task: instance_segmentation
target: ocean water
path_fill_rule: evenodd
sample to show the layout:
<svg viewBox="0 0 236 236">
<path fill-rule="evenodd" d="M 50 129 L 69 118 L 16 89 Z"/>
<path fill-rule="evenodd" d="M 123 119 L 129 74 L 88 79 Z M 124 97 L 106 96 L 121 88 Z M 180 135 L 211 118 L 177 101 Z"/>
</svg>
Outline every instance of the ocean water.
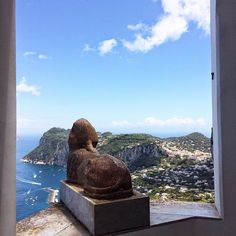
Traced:
<svg viewBox="0 0 236 236">
<path fill-rule="evenodd" d="M 46 191 L 46 188 L 59 189 L 60 180 L 65 179 L 66 173 L 65 168 L 56 166 L 42 165 L 37 165 L 26 163 L 21 162 L 20 160 L 23 156 L 27 154 L 37 146 L 39 142 L 39 137 L 26 137 L 20 137 L 17 141 L 16 166 L 16 220 L 18 221 L 38 212 L 51 206 L 48 203 L 49 192 Z"/>
<path fill-rule="evenodd" d="M 20 137 L 17 141 L 16 166 L 16 220 L 18 221 L 38 212 L 51 206 L 48 202 L 49 192 L 45 189 L 50 188 L 59 190 L 60 180 L 66 179 L 66 169 L 62 167 L 46 165 L 38 165 L 21 162 L 20 159 L 34 149 L 38 145 L 40 137 L 24 136 L 26 137 Z M 171 134 L 167 137 L 174 136 L 180 136 Z"/>
</svg>

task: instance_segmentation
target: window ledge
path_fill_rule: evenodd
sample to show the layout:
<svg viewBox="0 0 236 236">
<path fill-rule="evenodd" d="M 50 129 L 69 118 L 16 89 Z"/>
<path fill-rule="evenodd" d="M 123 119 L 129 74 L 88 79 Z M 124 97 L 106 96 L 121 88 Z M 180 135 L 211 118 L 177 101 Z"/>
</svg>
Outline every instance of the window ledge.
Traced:
<svg viewBox="0 0 236 236">
<path fill-rule="evenodd" d="M 86 229 L 78 222 L 62 203 L 58 203 L 53 206 L 38 213 L 22 220 L 17 223 L 16 228 L 17 236 L 38 235 L 55 235 L 59 236 L 68 235 L 88 236 L 90 235 Z M 197 217 L 206 218 L 220 219 L 220 217 L 214 205 L 214 204 L 191 203 L 187 202 L 151 202 L 150 213 L 150 219 L 151 223 L 150 227 L 173 222 Z"/>
<path fill-rule="evenodd" d="M 218 212 L 214 204 L 205 203 L 183 202 L 169 201 L 171 202 L 151 202 L 150 211 L 150 216 L 151 226 L 167 223 L 175 221 L 182 220 L 190 218 L 202 218 L 221 219 L 221 217 Z"/>
</svg>

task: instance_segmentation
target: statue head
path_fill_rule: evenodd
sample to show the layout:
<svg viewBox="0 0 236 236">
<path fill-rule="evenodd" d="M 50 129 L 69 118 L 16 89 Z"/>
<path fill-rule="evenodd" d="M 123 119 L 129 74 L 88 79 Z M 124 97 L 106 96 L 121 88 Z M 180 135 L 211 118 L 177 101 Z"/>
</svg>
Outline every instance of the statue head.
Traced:
<svg viewBox="0 0 236 236">
<path fill-rule="evenodd" d="M 73 123 L 73 125 L 69 135 L 69 139 L 68 142 L 70 151 L 83 148 L 87 149 L 89 151 L 95 152 L 95 149 L 98 142 L 98 136 L 95 129 L 90 123 L 89 121 L 83 118 L 81 118 Z"/>
</svg>

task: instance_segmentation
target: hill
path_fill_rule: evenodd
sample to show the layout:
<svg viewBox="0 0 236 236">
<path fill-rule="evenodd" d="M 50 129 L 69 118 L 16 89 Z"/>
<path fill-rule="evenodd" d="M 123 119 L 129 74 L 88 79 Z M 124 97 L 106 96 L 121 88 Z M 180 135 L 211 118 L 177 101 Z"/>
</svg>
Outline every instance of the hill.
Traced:
<svg viewBox="0 0 236 236">
<path fill-rule="evenodd" d="M 139 191 L 148 194 L 154 200 L 178 200 L 191 201 L 214 202 L 214 190 L 213 163 L 210 151 L 210 139 L 199 133 L 194 133 L 184 136 L 167 138 L 163 139 L 146 134 L 125 134 L 115 135 L 110 132 L 102 133 L 98 131 L 99 140 L 97 148 L 100 153 L 107 153 L 123 160 L 127 165 L 131 172 L 134 188 Z M 44 164 L 66 166 L 68 153 L 69 151 L 67 142 L 69 131 L 64 129 L 54 127 L 43 134 L 37 147 L 22 159 L 22 161 L 37 164 Z"/>
<path fill-rule="evenodd" d="M 100 153 L 107 153 L 123 160 L 128 166 L 131 171 L 133 171 L 139 168 L 149 167 L 158 164 L 163 157 L 205 159 L 210 157 L 210 139 L 199 133 L 193 133 L 186 136 L 163 139 L 147 134 L 126 134 L 114 135 L 110 132 L 102 133 L 98 132 L 99 140 L 97 148 Z M 44 133 L 40 140 L 39 145 L 21 160 L 35 164 L 44 164 L 66 166 L 67 160 L 67 156 L 69 151 L 67 141 L 69 133 L 69 130 L 54 127 Z"/>
<path fill-rule="evenodd" d="M 55 165 L 64 166 L 66 163 L 66 157 L 69 151 L 68 144 L 67 146 L 67 141 L 69 133 L 69 130 L 54 127 L 49 130 L 43 134 L 43 135 L 40 139 L 39 144 L 37 147 L 24 157 L 23 156 L 22 161 L 31 163 L 36 164 L 44 164 Z"/>
<path fill-rule="evenodd" d="M 210 152 L 210 139 L 203 135 L 203 134 L 196 132 L 195 132 L 188 135 L 180 137 L 173 137 L 165 139 L 167 140 L 174 143 L 177 147 L 181 149 L 185 149 L 193 152 L 197 150 L 204 152 Z"/>
</svg>

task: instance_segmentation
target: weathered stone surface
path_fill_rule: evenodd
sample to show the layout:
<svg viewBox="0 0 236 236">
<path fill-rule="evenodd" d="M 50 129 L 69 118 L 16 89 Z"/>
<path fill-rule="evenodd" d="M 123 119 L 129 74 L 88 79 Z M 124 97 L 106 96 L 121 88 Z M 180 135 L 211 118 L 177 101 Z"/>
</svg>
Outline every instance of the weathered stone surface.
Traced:
<svg viewBox="0 0 236 236">
<path fill-rule="evenodd" d="M 75 183 L 82 187 L 87 196 L 98 199 L 115 199 L 127 197 L 133 194 L 131 177 L 128 169 L 122 161 L 108 154 L 99 154 L 96 148 L 98 141 L 98 136 L 93 126 L 85 119 L 79 119 L 74 123 L 69 135 L 68 145 L 69 143 L 69 153 L 67 165 L 67 178 L 68 182 Z"/>
<path fill-rule="evenodd" d="M 91 234 L 96 235 L 101 235 L 110 233 L 117 232 L 124 230 L 133 229 L 140 227 L 144 227 L 149 226 L 150 222 L 149 202 L 149 198 L 146 196 L 135 191 L 133 196 L 126 198 L 114 200 L 103 200 L 93 199 L 88 197 L 84 195 L 83 190 L 76 185 L 66 183 L 65 181 L 61 181 L 61 188 L 60 192 L 61 200 L 79 221 L 88 229 Z"/>
<path fill-rule="evenodd" d="M 82 225 L 78 223 L 77 219 L 67 210 L 64 205 L 58 203 L 54 205 L 54 206 L 41 211 L 38 213 L 24 219 L 16 223 L 16 236 L 52 236 L 57 235 L 70 236 L 74 235 L 79 236 L 88 236 L 90 235 L 86 229 Z M 67 233 L 69 234 L 64 233 L 67 229 L 73 227 L 71 226 L 76 226 L 77 232 L 75 234 Z"/>
<path fill-rule="evenodd" d="M 71 213 L 65 206 L 63 203 L 56 203 L 51 207 L 41 211 L 40 212 L 20 221 L 16 225 L 16 236 L 37 236 L 42 235 L 55 236 L 89 236 L 91 235 L 87 230 Z M 150 214 L 150 227 L 168 223 L 181 220 L 198 217 L 203 218 L 221 219 L 221 218 L 214 204 L 199 203 L 187 202 L 157 202 L 155 203 L 151 203 Z M 140 236 L 139 228 L 135 228 L 133 229 L 127 230 L 120 232 L 114 235 L 127 235 L 127 232 L 134 232 L 133 235 L 139 234 Z"/>
</svg>

